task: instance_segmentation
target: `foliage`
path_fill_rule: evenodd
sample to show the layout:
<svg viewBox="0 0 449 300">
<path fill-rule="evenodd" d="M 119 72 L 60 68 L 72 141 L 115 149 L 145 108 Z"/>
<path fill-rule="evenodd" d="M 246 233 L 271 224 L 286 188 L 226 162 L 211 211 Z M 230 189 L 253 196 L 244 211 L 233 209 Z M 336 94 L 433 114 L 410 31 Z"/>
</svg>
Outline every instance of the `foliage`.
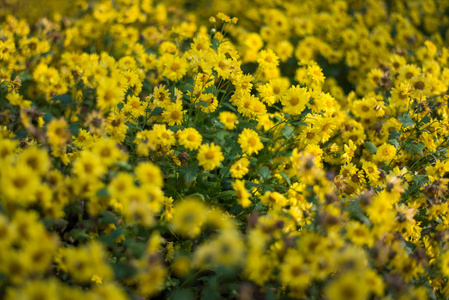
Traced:
<svg viewBox="0 0 449 300">
<path fill-rule="evenodd" d="M 143 299 L 157 297 L 172 299 L 217 298 L 262 299 L 446 299 L 449 295 L 448 149 L 449 117 L 447 89 L 449 85 L 448 4 L 444 1 L 254 1 L 178 1 L 122 0 L 49 2 L 49 6 L 32 4 L 27 12 L 18 9 L 31 1 L 5 1 L 0 22 L 0 299 Z"/>
</svg>

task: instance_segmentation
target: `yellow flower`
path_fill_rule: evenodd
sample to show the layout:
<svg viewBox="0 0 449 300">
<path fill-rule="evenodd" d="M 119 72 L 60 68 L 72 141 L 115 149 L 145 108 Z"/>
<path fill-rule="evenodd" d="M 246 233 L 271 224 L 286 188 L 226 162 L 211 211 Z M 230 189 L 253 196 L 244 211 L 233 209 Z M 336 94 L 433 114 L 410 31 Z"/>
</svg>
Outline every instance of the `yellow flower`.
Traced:
<svg viewBox="0 0 449 300">
<path fill-rule="evenodd" d="M 437 160 L 434 165 L 431 165 L 425 168 L 425 169 L 430 180 L 433 181 L 443 177 L 445 173 L 449 172 L 449 160 L 445 159 L 447 160 L 441 161 L 442 160 Z"/>
<path fill-rule="evenodd" d="M 322 72 L 322 70 L 319 66 L 314 64 L 315 65 L 308 66 L 307 70 L 307 74 L 314 82 L 319 83 L 323 83 L 325 78 Z"/>
<path fill-rule="evenodd" d="M 261 198 L 260 196 L 260 200 L 263 204 L 270 205 L 285 206 L 287 203 L 287 199 L 281 194 L 277 192 L 275 192 L 267 191 Z"/>
<path fill-rule="evenodd" d="M 282 97 L 281 101 L 284 106 L 284 112 L 293 115 L 299 115 L 304 109 L 309 100 L 310 95 L 306 88 L 302 88 L 298 86 L 293 86 L 288 89 L 284 96 Z"/>
<path fill-rule="evenodd" d="M 204 203 L 198 199 L 193 197 L 190 197 L 180 202 L 175 205 L 174 210 L 173 217 L 170 223 L 174 231 L 184 236 L 192 238 L 200 234 L 203 225 L 206 219 L 207 209 Z"/>
<path fill-rule="evenodd" d="M 173 260 L 175 252 L 175 249 L 173 245 L 173 242 L 168 242 L 166 248 L 166 252 L 165 261 L 171 262 Z"/>
<path fill-rule="evenodd" d="M 211 144 L 203 145 L 200 148 L 197 157 L 200 167 L 201 165 L 204 169 L 209 171 L 214 169 L 220 165 L 220 162 L 224 160 L 224 157 L 221 150 L 221 147 L 212 143 Z"/>
<path fill-rule="evenodd" d="M 217 15 L 217 17 L 223 21 L 223 22 L 230 23 L 232 22 L 232 19 L 227 15 L 221 12 L 220 11 Z"/>
<path fill-rule="evenodd" d="M 117 80 L 113 78 L 109 78 L 105 77 L 100 83 L 97 89 L 97 107 L 101 109 L 103 112 L 107 112 L 118 105 L 122 100 L 123 102 L 124 94 L 123 89 L 118 85 Z"/>
<path fill-rule="evenodd" d="M 179 80 L 186 74 L 188 65 L 184 57 L 180 57 L 176 55 L 163 55 L 160 60 L 163 64 L 163 69 L 162 76 L 164 76 L 173 81 L 177 81 Z"/>
<path fill-rule="evenodd" d="M 97 284 L 102 284 L 103 282 L 102 277 L 96 274 L 94 274 L 91 279 L 91 281 Z"/>
<path fill-rule="evenodd" d="M 217 109 L 218 105 L 218 101 L 215 95 L 211 93 L 201 94 L 199 101 L 201 106 L 201 111 L 204 113 L 211 113 L 215 111 Z"/>
<path fill-rule="evenodd" d="M 82 151 L 80 156 L 76 160 L 73 164 L 73 173 L 83 179 L 95 177 L 97 178 L 101 176 L 105 171 L 105 167 L 101 161 L 98 156 L 88 151 Z"/>
<path fill-rule="evenodd" d="M 345 164 L 350 163 L 352 159 L 357 148 L 357 146 L 353 143 L 354 142 L 350 139 L 347 146 L 345 143 L 344 148 L 344 152 L 342 156 L 342 162 Z"/>
<path fill-rule="evenodd" d="M 178 101 L 174 103 L 170 103 L 169 105 L 165 106 L 163 111 L 162 116 L 164 120 L 169 126 L 180 125 L 182 124 L 184 113 L 182 106 L 182 101 Z"/>
<path fill-rule="evenodd" d="M 198 149 L 201 145 L 202 141 L 202 137 L 196 129 L 192 128 L 187 128 L 178 134 L 179 143 L 187 149 L 190 150 L 194 150 Z"/>
<path fill-rule="evenodd" d="M 105 124 L 105 120 L 100 113 L 100 112 L 94 110 L 89 113 L 86 117 L 85 126 L 87 126 L 89 130 L 89 132 L 93 134 L 102 135 L 104 129 L 103 128 Z"/>
<path fill-rule="evenodd" d="M 217 73 L 218 77 L 222 77 L 223 79 L 227 79 L 229 78 L 231 74 L 231 70 L 230 68 L 231 62 L 226 56 L 224 53 L 219 53 L 215 55 L 214 62 L 214 69 Z"/>
<path fill-rule="evenodd" d="M 169 221 L 173 218 L 173 201 L 174 201 L 172 197 L 164 197 L 165 205 L 164 211 L 161 216 L 161 219 L 168 222 Z"/>
<path fill-rule="evenodd" d="M 377 161 L 391 161 L 396 155 L 396 150 L 395 146 L 388 144 L 384 144 L 378 148 L 376 153 L 374 157 Z"/>
<path fill-rule="evenodd" d="M 101 163 L 102 163 L 106 166 L 110 166 L 114 164 L 115 162 L 120 161 L 123 156 L 123 153 L 117 148 L 116 144 L 113 140 L 109 139 L 101 139 L 95 143 L 92 149 L 92 153 L 96 154 L 100 159 Z"/>
<path fill-rule="evenodd" d="M 50 161 L 48 155 L 46 151 L 35 147 L 30 147 L 21 153 L 18 159 L 18 164 L 23 164 L 27 166 L 36 173 L 40 175 L 45 175 L 50 167 Z"/>
<path fill-rule="evenodd" d="M 83 283 L 87 283 L 91 282 L 93 276 L 96 275 L 104 281 L 112 279 L 113 275 L 113 272 L 111 268 L 107 263 L 107 255 L 101 243 L 97 241 L 75 248 L 63 248 L 65 266 L 67 267 L 67 271 L 76 281 Z"/>
<path fill-rule="evenodd" d="M 380 177 L 380 172 L 377 167 L 373 162 L 365 161 L 362 166 L 362 167 L 365 172 L 366 176 L 369 180 L 371 185 L 376 186 Z"/>
<path fill-rule="evenodd" d="M 256 119 L 261 116 L 266 114 L 266 106 L 256 97 L 248 92 L 241 94 L 234 94 L 233 97 L 235 97 L 239 100 L 233 102 L 238 102 L 238 111 L 245 117 L 252 119 Z M 232 97 L 230 101 L 233 101 Z"/>
<path fill-rule="evenodd" d="M 87 148 L 90 149 L 95 140 L 93 136 L 87 131 L 83 129 L 80 129 L 78 132 L 78 136 L 72 136 L 73 140 L 73 144 L 77 147 L 81 149 Z"/>
<path fill-rule="evenodd" d="M 250 163 L 248 159 L 244 157 L 240 159 L 233 164 L 230 169 L 231 176 L 234 178 L 240 179 L 241 178 L 247 174 L 249 170 L 248 167 Z"/>
<path fill-rule="evenodd" d="M 155 126 L 154 124 L 152 131 L 157 140 L 158 145 L 162 147 L 168 147 L 168 148 L 174 145 L 176 141 L 174 132 L 168 129 L 167 129 L 165 125 L 157 124 Z"/>
<path fill-rule="evenodd" d="M 286 255 L 284 261 L 280 267 L 280 278 L 283 283 L 296 288 L 304 288 L 308 285 L 311 280 L 311 273 L 309 267 L 304 262 L 304 257 L 295 250 L 290 250 Z"/>
<path fill-rule="evenodd" d="M 257 60 L 261 69 L 271 69 L 276 68 L 279 64 L 279 60 L 276 54 L 270 49 L 266 50 L 262 50 L 259 52 L 259 56 Z"/>
<path fill-rule="evenodd" d="M 141 116 L 145 114 L 145 107 L 137 96 L 129 96 L 126 103 L 123 108 L 125 114 L 133 117 L 136 119 Z"/>
<path fill-rule="evenodd" d="M 48 141 L 50 145 L 55 146 L 62 146 L 66 144 L 69 140 L 71 137 L 66 120 L 63 118 L 59 119 L 53 119 L 49 124 L 47 130 Z"/>
<path fill-rule="evenodd" d="M 135 169 L 135 173 L 138 179 L 142 185 L 153 185 L 162 188 L 164 183 L 163 179 L 163 175 L 159 167 L 156 165 L 150 162 L 141 162 Z"/>
<path fill-rule="evenodd" d="M 379 296 L 382 296 L 384 293 L 385 285 L 382 278 L 373 270 L 367 269 L 369 270 L 366 270 L 363 276 L 363 281 L 366 282 L 370 291 Z"/>
<path fill-rule="evenodd" d="M 107 125 L 105 129 L 106 133 L 110 134 L 110 138 L 118 143 L 124 142 L 128 127 L 125 123 L 126 123 L 126 117 L 116 110 L 116 111 L 108 116 L 107 121 Z"/>
<path fill-rule="evenodd" d="M 224 266 L 228 267 L 237 265 L 242 261 L 243 257 L 244 247 L 239 234 L 236 230 L 226 230 L 221 232 L 219 236 L 209 241 L 209 243 L 204 243 L 196 249 L 193 260 L 195 265 L 200 268 L 207 268 L 217 266 Z"/>
<path fill-rule="evenodd" d="M 167 275 L 167 270 L 165 266 L 162 262 L 157 259 L 150 264 L 146 263 L 142 266 L 142 270 L 138 272 L 135 278 L 138 284 L 138 288 L 137 293 L 146 297 L 144 298 L 149 298 L 154 295 L 160 292 L 164 287 Z M 146 262 L 150 260 L 149 258 L 146 258 Z"/>
<path fill-rule="evenodd" d="M 276 98 L 274 94 L 273 88 L 270 83 L 267 83 L 263 85 L 259 85 L 257 88 L 258 94 L 259 92 L 259 97 L 261 97 L 263 102 L 264 102 L 270 106 L 277 102 L 279 99 Z"/>
<path fill-rule="evenodd" d="M 244 208 L 249 207 L 247 206 L 251 205 L 251 202 L 249 198 L 250 194 L 248 192 L 245 187 L 245 182 L 241 180 L 236 180 L 232 185 L 236 193 L 238 199 L 238 203 Z"/>
<path fill-rule="evenodd" d="M 17 289 L 12 290 L 12 289 L 9 290 L 5 299 L 37 299 L 43 297 L 40 299 L 47 299 L 51 300 L 58 299 L 61 295 L 61 286 L 58 281 L 53 278 L 49 279 L 42 279 L 28 280 L 24 285 Z"/>
<path fill-rule="evenodd" d="M 244 257 L 243 255 L 244 251 L 244 245 L 241 236 L 237 230 L 223 230 L 217 239 L 211 242 L 211 246 L 214 250 L 214 260 L 220 265 L 228 267 L 233 266 L 241 262 Z"/>
<path fill-rule="evenodd" d="M 221 111 L 218 118 L 220 122 L 224 124 L 225 129 L 232 130 L 236 128 L 236 122 L 238 119 L 237 115 L 231 112 L 225 111 L 222 112 Z"/>
<path fill-rule="evenodd" d="M 0 139 L 0 161 L 12 159 L 15 152 L 16 147 L 18 144 L 18 142 L 14 140 L 8 139 Z"/>
<path fill-rule="evenodd" d="M 108 192 L 111 196 L 115 198 L 120 199 L 129 193 L 135 186 L 134 181 L 132 175 L 131 175 L 127 173 L 120 172 L 117 176 L 113 178 L 107 188 Z"/>
<path fill-rule="evenodd" d="M 12 92 L 7 95 L 6 98 L 12 105 L 18 106 L 22 109 L 26 109 L 31 107 L 32 102 L 27 100 L 25 100 L 24 101 L 23 96 L 16 92 Z"/>
<path fill-rule="evenodd" d="M 262 286 L 265 282 L 269 280 L 273 273 L 274 268 L 276 263 L 272 258 L 265 254 L 260 252 L 260 250 L 252 250 L 248 253 L 244 272 L 245 276 L 254 282 Z"/>
<path fill-rule="evenodd" d="M 371 233 L 369 228 L 364 224 L 359 222 L 353 221 L 346 223 L 346 227 L 347 237 L 355 244 L 361 246 L 367 245 L 367 246 L 371 247 L 374 242 L 374 240 Z"/>
<path fill-rule="evenodd" d="M 449 277 L 449 252 L 444 252 L 444 253 L 440 255 L 439 259 L 440 261 L 440 265 L 441 271 L 444 277 Z"/>
<path fill-rule="evenodd" d="M 2 195 L 13 203 L 27 204 L 34 200 L 35 196 L 34 192 L 37 188 L 39 184 L 39 180 L 38 173 L 23 163 L 15 167 L 7 167 L 4 171 L 6 176 L 1 176 L 0 187 L 0 195 Z"/>
<path fill-rule="evenodd" d="M 368 287 L 364 281 L 360 279 L 358 274 L 354 273 L 348 273 L 342 275 L 337 279 L 329 284 L 326 289 L 326 294 L 329 300 L 361 300 L 366 299 L 369 293 Z"/>
<path fill-rule="evenodd" d="M 248 155 L 252 155 L 253 153 L 258 154 L 259 150 L 261 150 L 264 146 L 260 139 L 259 135 L 254 130 L 247 128 L 245 128 L 239 136 L 238 141 L 241 147 L 243 152 Z"/>
</svg>

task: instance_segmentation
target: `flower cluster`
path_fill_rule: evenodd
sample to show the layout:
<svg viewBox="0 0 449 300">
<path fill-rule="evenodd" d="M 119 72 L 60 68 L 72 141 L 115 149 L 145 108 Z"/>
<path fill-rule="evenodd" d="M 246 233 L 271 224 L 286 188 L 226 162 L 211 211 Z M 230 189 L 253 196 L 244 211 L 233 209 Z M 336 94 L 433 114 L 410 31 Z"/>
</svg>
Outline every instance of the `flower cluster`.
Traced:
<svg viewBox="0 0 449 300">
<path fill-rule="evenodd" d="M 144 299 L 155 297 L 174 299 L 218 298 L 259 299 L 444 299 L 449 297 L 449 145 L 449 33 L 448 2 L 435 0 L 363 1 L 318 0 L 312 1 L 220 1 L 150 0 L 46 1 L 49 5 L 41 5 L 35 0 L 11 0 L 1 3 L 0 24 L 0 299 Z"/>
</svg>

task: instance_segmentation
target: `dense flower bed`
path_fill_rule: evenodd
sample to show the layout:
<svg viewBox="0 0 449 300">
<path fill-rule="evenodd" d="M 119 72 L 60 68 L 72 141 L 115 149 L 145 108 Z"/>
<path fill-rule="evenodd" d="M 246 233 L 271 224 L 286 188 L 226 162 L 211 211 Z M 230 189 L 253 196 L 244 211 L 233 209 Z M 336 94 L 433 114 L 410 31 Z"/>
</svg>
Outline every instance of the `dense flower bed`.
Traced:
<svg viewBox="0 0 449 300">
<path fill-rule="evenodd" d="M 0 299 L 145 299 L 153 297 L 176 299 L 280 299 L 446 299 L 449 295 L 449 237 L 448 170 L 449 2 L 441 0 L 405 1 L 320 0 L 302 1 L 214 1 L 150 0 L 64 1 L 2 0 L 0 24 Z"/>
</svg>

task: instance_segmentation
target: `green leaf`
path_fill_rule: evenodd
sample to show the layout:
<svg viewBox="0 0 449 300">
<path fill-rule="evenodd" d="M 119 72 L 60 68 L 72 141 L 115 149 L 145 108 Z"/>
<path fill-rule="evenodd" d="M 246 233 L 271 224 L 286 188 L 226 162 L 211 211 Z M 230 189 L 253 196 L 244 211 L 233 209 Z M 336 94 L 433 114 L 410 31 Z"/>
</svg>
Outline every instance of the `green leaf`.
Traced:
<svg viewBox="0 0 449 300">
<path fill-rule="evenodd" d="M 107 235 L 104 235 L 100 236 L 100 241 L 106 245 L 107 245 L 110 247 L 114 247 L 116 246 L 115 239 L 124 234 L 125 234 L 124 230 L 120 227 L 118 228 Z"/>
<path fill-rule="evenodd" d="M 421 121 L 421 123 L 427 124 L 428 123 L 432 120 L 431 119 L 429 116 L 424 117 Z"/>
<path fill-rule="evenodd" d="M 120 279 L 130 278 L 137 274 L 137 269 L 133 266 L 131 264 L 125 263 L 119 261 L 114 263 L 113 262 L 112 266 L 115 276 L 115 278 L 119 280 Z"/>
<path fill-rule="evenodd" d="M 155 116 L 161 114 L 163 110 L 161 107 L 155 107 L 153 110 L 149 109 L 147 109 L 147 112 L 151 111 L 150 117 L 153 116 Z"/>
<path fill-rule="evenodd" d="M 131 251 L 132 255 L 138 258 L 142 256 L 144 253 L 147 247 L 145 242 L 143 241 L 138 240 L 126 239 L 125 242 L 125 246 L 127 249 L 127 250 Z"/>
<path fill-rule="evenodd" d="M 291 126 L 287 124 L 287 125 L 284 126 L 281 132 L 286 139 L 289 139 L 293 137 L 293 134 L 294 130 Z"/>
<path fill-rule="evenodd" d="M 296 122 L 292 122 L 290 123 L 296 127 L 305 126 L 306 126 L 306 127 L 310 125 L 302 121 L 294 121 Z"/>
<path fill-rule="evenodd" d="M 262 166 L 259 170 L 259 174 L 261 175 L 264 180 L 268 180 L 271 176 L 271 172 L 269 168 L 266 166 Z"/>
<path fill-rule="evenodd" d="M 69 104 L 72 100 L 72 96 L 69 94 L 63 94 L 54 97 L 50 99 L 50 101 L 59 102 L 63 105 L 65 105 Z"/>
<path fill-rule="evenodd" d="M 43 120 L 47 123 L 48 123 L 55 117 L 50 113 L 46 113 L 45 115 L 44 113 Z"/>
<path fill-rule="evenodd" d="M 370 224 L 370 220 L 366 217 L 360 207 L 359 203 L 356 201 L 351 201 L 347 207 L 346 208 L 349 212 L 351 217 L 359 220 L 368 225 Z"/>
<path fill-rule="evenodd" d="M 72 123 L 69 125 L 70 131 L 71 131 L 73 135 L 77 136 L 80 129 L 80 124 L 78 123 Z"/>
<path fill-rule="evenodd" d="M 272 140 L 266 137 L 261 136 L 260 138 L 261 142 L 263 142 L 265 144 L 273 144 Z"/>
<path fill-rule="evenodd" d="M 245 181 L 245 185 L 251 188 L 253 187 L 255 188 L 259 188 L 260 186 L 261 185 L 252 181 Z"/>
<path fill-rule="evenodd" d="M 235 191 L 233 190 L 226 190 L 228 191 L 224 191 L 219 194 L 218 193 L 218 198 L 223 199 L 225 200 L 234 198 L 236 195 Z"/>
<path fill-rule="evenodd" d="M 259 133 L 259 131 L 256 127 L 254 123 L 252 121 L 242 120 L 241 122 L 240 120 L 239 127 L 243 129 L 245 128 L 249 128 L 252 129 L 258 133 Z"/>
<path fill-rule="evenodd" d="M 209 105 L 209 103 L 204 101 L 201 101 L 197 103 L 195 104 L 202 107 L 208 107 Z"/>
<path fill-rule="evenodd" d="M 221 43 L 217 40 L 219 39 L 214 38 L 213 40 L 212 38 L 211 45 L 212 43 L 211 48 L 216 51 L 217 51 L 220 44 Z"/>
<path fill-rule="evenodd" d="M 182 241 L 181 244 L 181 249 L 187 252 L 191 252 L 192 246 L 193 246 L 193 242 L 190 240 L 185 240 L 187 241 Z"/>
<path fill-rule="evenodd" d="M 368 141 L 363 144 L 366 150 L 372 154 L 375 154 L 377 152 L 377 148 L 372 142 Z"/>
<path fill-rule="evenodd" d="M 100 189 L 97 193 L 97 196 L 108 197 L 109 195 L 107 189 L 108 188 L 104 188 Z"/>
<path fill-rule="evenodd" d="M 176 289 L 178 290 L 174 290 L 172 294 L 169 296 L 169 300 L 191 300 L 195 299 L 195 294 L 189 289 Z"/>
<path fill-rule="evenodd" d="M 287 174 L 286 174 L 283 172 L 279 172 L 279 173 L 286 182 L 290 185 L 291 185 L 291 183 L 290 179 Z"/>
<path fill-rule="evenodd" d="M 52 228 L 58 230 L 58 231 L 63 229 L 68 225 L 68 221 L 64 219 L 60 218 L 58 219 L 44 219 L 43 221 L 44 225 L 48 228 Z"/>
<path fill-rule="evenodd" d="M 174 132 L 177 132 L 179 130 L 184 130 L 185 127 L 181 125 L 173 125 L 175 126 L 171 126 L 167 128 Z"/>
<path fill-rule="evenodd" d="M 403 124 L 405 127 L 409 127 L 414 126 L 415 122 L 411 119 L 408 113 L 405 113 L 398 117 L 399 122 Z"/>
<path fill-rule="evenodd" d="M 203 194 L 199 193 L 195 193 L 188 196 L 191 197 L 197 198 L 202 201 L 205 201 L 205 198 Z"/>
<path fill-rule="evenodd" d="M 270 161 L 272 157 L 272 154 L 270 153 L 266 154 L 264 154 L 258 157 L 257 159 L 257 163 L 258 165 L 266 163 Z"/>
<path fill-rule="evenodd" d="M 400 146 L 398 141 L 395 139 L 391 139 L 386 142 L 388 143 L 395 146 L 396 149 L 399 149 Z"/>
<path fill-rule="evenodd" d="M 222 130 L 215 133 L 215 138 L 217 138 L 219 140 L 224 140 L 225 138 L 228 134 L 228 132 L 224 130 Z"/>
<path fill-rule="evenodd" d="M 18 139 L 22 139 L 28 136 L 28 132 L 23 130 L 20 130 L 15 133 L 15 134 Z"/>
<path fill-rule="evenodd" d="M 85 229 L 76 228 L 78 229 L 76 229 L 71 230 L 68 234 L 68 236 L 73 238 L 74 240 L 82 242 L 92 238 L 91 237 L 89 234 L 88 235 Z"/>
<path fill-rule="evenodd" d="M 390 141 L 392 139 L 398 139 L 400 137 L 400 133 L 398 131 L 394 130 L 392 130 L 391 132 L 390 130 L 389 137 Z"/>
<path fill-rule="evenodd" d="M 220 296 L 218 284 L 217 276 L 212 276 L 208 281 L 205 287 L 202 291 L 202 299 L 205 300 L 211 300 L 223 298 Z"/>
<path fill-rule="evenodd" d="M 235 204 L 229 209 L 229 213 L 230 213 L 235 216 L 237 216 L 242 213 L 243 209 L 242 208 L 239 204 Z M 235 223 L 238 225 L 244 225 L 245 223 L 238 219 L 234 219 Z"/>
<path fill-rule="evenodd" d="M 188 185 L 193 182 L 194 182 L 198 174 L 199 168 L 197 163 L 195 162 L 194 164 L 183 167 L 179 167 L 181 168 L 179 170 L 181 175 L 184 179 L 187 185 Z"/>
<path fill-rule="evenodd" d="M 232 111 L 236 113 L 238 112 L 236 108 L 232 105 L 229 103 L 225 102 L 221 104 L 223 105 L 221 106 L 226 107 Z"/>
<path fill-rule="evenodd" d="M 422 155 L 425 145 L 422 143 L 410 142 L 405 144 L 404 149 L 408 152 L 414 154 Z"/>
<path fill-rule="evenodd" d="M 20 78 L 22 82 L 29 80 L 32 80 L 32 75 L 28 73 L 23 74 L 19 75 Z"/>
<path fill-rule="evenodd" d="M 100 222 L 104 224 L 116 223 L 117 219 L 113 214 L 107 211 L 102 211 L 100 214 Z"/>
<path fill-rule="evenodd" d="M 193 92 L 194 88 L 194 86 L 192 84 L 188 83 L 184 85 L 184 92 Z"/>
</svg>

